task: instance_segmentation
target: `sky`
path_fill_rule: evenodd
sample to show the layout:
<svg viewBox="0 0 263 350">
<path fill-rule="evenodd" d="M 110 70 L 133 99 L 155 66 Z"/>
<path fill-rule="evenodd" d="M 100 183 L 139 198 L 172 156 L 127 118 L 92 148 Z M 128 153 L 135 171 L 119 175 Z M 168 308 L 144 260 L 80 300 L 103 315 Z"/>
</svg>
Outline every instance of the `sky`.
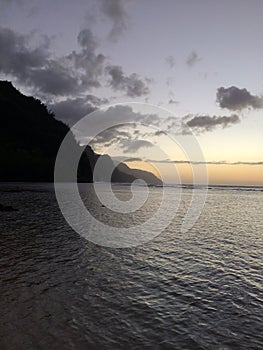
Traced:
<svg viewBox="0 0 263 350">
<path fill-rule="evenodd" d="M 9 80 L 22 92 L 40 98 L 57 117 L 72 126 L 86 114 L 93 112 L 91 123 L 99 124 L 104 117 L 111 127 L 92 140 L 94 150 L 111 154 L 114 159 L 127 160 L 129 166 L 149 169 L 153 166 L 165 175 L 166 182 L 177 182 L 176 171 L 180 174 L 181 182 L 193 182 L 192 166 L 206 165 L 210 184 L 249 185 L 263 185 L 263 67 L 262 63 L 263 51 L 262 41 L 263 25 L 262 17 L 263 5 L 262 0 L 184 0 L 75 0 L 36 1 L 24 0 L 0 0 L 0 79 Z M 88 130 L 75 130 L 80 142 L 88 141 L 91 136 Z M 192 147 L 200 147 L 200 152 L 188 151 Z M 130 125 L 113 125 L 116 121 Z M 182 147 L 189 144 L 187 152 Z"/>
</svg>

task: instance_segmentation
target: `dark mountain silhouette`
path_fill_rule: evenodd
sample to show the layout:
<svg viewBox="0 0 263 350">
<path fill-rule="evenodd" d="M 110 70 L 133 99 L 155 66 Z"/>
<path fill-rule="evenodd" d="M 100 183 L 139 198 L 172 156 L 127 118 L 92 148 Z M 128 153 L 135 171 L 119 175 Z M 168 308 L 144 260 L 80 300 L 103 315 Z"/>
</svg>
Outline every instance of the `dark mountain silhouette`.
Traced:
<svg viewBox="0 0 263 350">
<path fill-rule="evenodd" d="M 57 120 L 52 112 L 39 100 L 33 97 L 24 95 L 14 88 L 11 82 L 5 81 L 0 81 L 0 104 L 1 116 L 0 139 L 0 181 L 38 181 L 49 182 L 53 181 L 54 166 L 56 158 L 57 152 L 64 137 L 69 131 L 69 127 L 61 121 Z M 106 169 L 112 171 L 111 182 L 130 183 L 138 178 L 143 178 L 148 184 L 159 185 L 163 183 L 152 174 L 145 171 L 131 169 L 121 162 L 116 168 L 110 156 L 97 154 L 92 150 L 90 146 L 86 146 L 79 163 L 78 172 L 78 182 L 93 182 L 93 171 L 96 163 L 101 156 L 103 161 L 95 175 L 94 181 L 106 181 Z M 78 151 L 80 147 L 71 133 L 70 146 L 72 151 Z M 65 173 L 64 181 L 72 181 Z"/>
<path fill-rule="evenodd" d="M 153 174 L 153 173 L 146 171 L 138 169 L 133 169 L 129 168 L 126 164 L 122 163 L 121 162 L 118 166 L 118 170 L 123 173 L 126 174 L 131 175 L 136 178 L 139 179 L 143 179 L 147 184 L 151 185 L 158 185 L 158 186 L 162 185 L 162 181 Z"/>
<path fill-rule="evenodd" d="M 147 184 L 156 185 L 162 185 L 162 181 L 150 172 L 145 171 L 136 169 L 130 169 L 125 163 L 121 163 L 116 166 L 113 161 L 109 155 L 102 155 L 96 154 L 88 145 L 86 148 L 86 153 L 88 156 L 93 173 L 95 181 L 107 181 L 107 173 L 112 173 L 111 181 L 114 182 L 126 183 L 130 183 L 137 179 L 143 179 Z M 98 165 L 95 174 L 94 172 L 94 168 L 96 164 Z M 102 160 L 101 163 L 97 163 L 98 160 L 98 159 Z"/>
<path fill-rule="evenodd" d="M 0 181 L 53 181 L 54 166 L 57 152 L 62 141 L 65 136 L 69 131 L 69 127 L 62 122 L 55 119 L 54 116 L 41 101 L 33 97 L 25 96 L 13 87 L 12 83 L 5 81 L 0 81 L 0 103 L 1 117 L 0 140 Z M 79 181 L 92 181 L 92 174 L 90 165 L 86 154 L 83 154 L 79 164 L 78 175 Z M 72 133 L 71 147 L 75 148 L 79 147 Z"/>
</svg>

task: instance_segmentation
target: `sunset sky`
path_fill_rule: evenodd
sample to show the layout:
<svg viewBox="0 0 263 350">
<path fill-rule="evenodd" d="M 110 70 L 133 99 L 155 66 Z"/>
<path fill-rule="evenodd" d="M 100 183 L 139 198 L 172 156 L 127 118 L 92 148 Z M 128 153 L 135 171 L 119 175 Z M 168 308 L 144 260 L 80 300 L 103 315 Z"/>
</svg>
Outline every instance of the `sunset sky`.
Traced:
<svg viewBox="0 0 263 350">
<path fill-rule="evenodd" d="M 262 0 L 184 0 L 84 0 L 48 0 L 44 1 L 16 0 L 0 0 L 0 79 L 10 80 L 21 92 L 39 97 L 61 119 L 71 126 L 86 114 L 95 111 L 92 123 L 99 123 L 98 109 L 114 105 L 104 112 L 104 118 L 137 123 L 129 127 L 113 127 L 92 142 L 95 150 L 108 152 L 117 159 L 130 159 L 128 165 L 150 169 L 147 161 L 162 170 L 170 183 L 176 182 L 173 171 L 175 165 L 180 174 L 182 182 L 192 182 L 188 161 L 206 163 L 211 184 L 263 185 L 263 48 L 262 43 L 263 23 L 262 19 L 263 5 Z M 179 140 L 186 140 L 195 136 L 205 159 L 188 156 L 174 144 Z M 165 156 L 156 151 L 156 145 L 163 147 Z M 78 139 L 82 141 L 90 136 L 82 133 Z M 174 137 L 173 144 L 169 140 L 169 136 Z M 155 134 L 149 130 L 153 126 Z"/>
</svg>

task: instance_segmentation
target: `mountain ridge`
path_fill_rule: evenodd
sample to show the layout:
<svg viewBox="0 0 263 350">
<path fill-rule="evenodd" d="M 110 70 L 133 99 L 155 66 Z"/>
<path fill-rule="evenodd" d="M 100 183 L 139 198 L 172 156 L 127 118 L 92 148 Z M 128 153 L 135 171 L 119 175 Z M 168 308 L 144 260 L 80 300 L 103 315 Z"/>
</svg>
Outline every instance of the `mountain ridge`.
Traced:
<svg viewBox="0 0 263 350">
<path fill-rule="evenodd" d="M 0 101 L 1 117 L 0 140 L 0 181 L 53 182 L 54 168 L 57 153 L 59 149 L 60 145 L 67 133 L 70 133 L 70 147 L 76 150 L 81 147 L 75 139 L 73 134 L 68 126 L 61 121 L 56 119 L 54 113 L 48 109 L 46 105 L 38 99 L 32 96 L 27 96 L 23 94 L 8 81 L 0 81 Z M 138 173 L 126 165 L 122 163 L 115 167 L 114 163 L 109 155 L 100 155 L 95 153 L 90 146 L 86 146 L 80 160 L 78 168 L 78 182 L 105 181 L 105 168 L 101 165 L 105 165 L 108 169 L 112 171 L 111 182 L 130 183 L 138 178 Z M 161 180 L 154 175 L 146 171 L 141 171 L 140 175 L 148 184 L 157 185 L 161 185 Z M 94 174 L 94 168 L 96 164 L 102 168 Z M 72 179 L 65 177 L 64 181 L 71 181 Z M 98 158 L 102 161 L 97 164 Z"/>
</svg>

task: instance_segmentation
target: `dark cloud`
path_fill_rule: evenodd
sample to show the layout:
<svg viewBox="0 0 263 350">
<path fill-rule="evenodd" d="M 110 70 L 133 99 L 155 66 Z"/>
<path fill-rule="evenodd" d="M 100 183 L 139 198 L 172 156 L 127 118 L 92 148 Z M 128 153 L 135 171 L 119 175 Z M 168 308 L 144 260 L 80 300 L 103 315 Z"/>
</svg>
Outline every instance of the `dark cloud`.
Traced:
<svg viewBox="0 0 263 350">
<path fill-rule="evenodd" d="M 237 161 L 239 162 L 227 163 L 225 164 L 236 165 L 263 165 L 263 161 L 255 162 L 251 162 Z"/>
<path fill-rule="evenodd" d="M 188 67 L 192 67 L 193 66 L 200 61 L 201 61 L 201 59 L 195 51 L 192 51 L 189 55 L 186 61 L 186 65 L 187 63 Z"/>
<path fill-rule="evenodd" d="M 83 137 L 89 137 L 90 135 L 94 135 L 94 129 L 104 130 L 111 129 L 111 131 L 116 133 L 112 136 L 113 138 L 118 135 L 119 129 L 123 129 L 125 127 L 125 129 L 132 129 L 133 134 L 137 136 L 138 134 L 135 128 L 136 123 L 139 122 L 143 115 L 139 113 L 135 113 L 130 106 L 120 105 L 115 105 L 117 106 L 112 106 L 106 109 L 98 109 L 94 115 L 93 119 L 87 121 L 87 128 L 84 132 Z M 116 125 L 113 128 L 112 125 Z M 80 132 L 83 130 L 79 130 Z M 124 124 L 125 120 L 125 125 Z"/>
<path fill-rule="evenodd" d="M 76 70 L 79 83 L 80 87 L 84 90 L 95 88 L 99 87 L 101 85 L 100 80 L 103 74 L 105 59 L 107 58 L 101 53 L 95 53 L 98 46 L 97 41 L 91 30 L 86 28 L 80 31 L 77 39 L 81 49 L 79 52 L 74 51 L 66 57 L 66 63 L 68 63 Z"/>
<path fill-rule="evenodd" d="M 36 91 L 52 95 L 59 95 L 64 96 L 76 94 L 91 88 L 100 86 L 99 79 L 103 73 L 104 61 L 105 57 L 101 54 L 96 55 L 95 50 L 97 45 L 92 33 L 87 30 L 81 31 L 78 37 L 78 41 L 81 47 L 80 53 L 73 52 L 67 56 L 54 59 L 51 54 L 49 48 L 49 42 L 48 38 L 44 38 L 41 44 L 34 48 L 30 47 L 32 36 L 22 35 L 17 33 L 9 29 L 0 27 L 0 49 L 1 53 L 0 60 L 0 72 L 12 76 L 20 83 L 32 87 Z"/>
<path fill-rule="evenodd" d="M 57 95 L 64 96 L 71 95 L 73 91 L 77 91 L 81 90 L 81 83 L 75 75 L 74 72 L 65 67 L 61 62 L 53 60 L 49 60 L 43 67 L 38 67 L 38 69 L 31 69 L 31 68 L 27 71 L 27 75 L 25 79 L 25 82 L 34 87 L 41 92 L 50 95 Z"/>
<path fill-rule="evenodd" d="M 131 158 L 125 158 L 123 157 L 121 161 L 130 162 L 134 162 L 143 161 L 143 159 L 141 158 L 135 158 L 137 157 Z"/>
<path fill-rule="evenodd" d="M 114 144 L 118 144 L 124 150 L 130 150 L 130 143 L 139 140 L 144 141 L 146 136 L 145 133 L 145 129 L 139 127 L 142 125 L 150 126 L 155 124 L 155 130 L 159 127 L 156 125 L 162 122 L 156 114 L 144 114 L 134 111 L 130 106 L 116 105 L 117 106 L 112 106 L 107 109 L 97 109 L 92 118 L 87 120 L 87 128 L 79 130 L 75 130 L 77 139 L 83 144 L 91 141 L 91 138 L 96 134 L 98 129 L 102 132 L 94 138 L 91 143 L 95 150 L 99 152 L 104 147 L 108 147 Z M 67 113 L 67 104 L 64 102 L 62 106 L 64 111 L 65 109 Z M 82 117 L 86 114 L 84 110 L 77 105 L 80 111 L 82 110 Z M 140 146 L 140 145 L 136 143 L 132 147 Z M 152 136 L 160 136 L 158 135 L 154 135 L 154 131 Z"/>
<path fill-rule="evenodd" d="M 99 0 L 101 5 L 100 7 L 103 14 L 111 21 L 112 25 L 112 26 L 111 30 L 109 34 L 109 38 L 115 42 L 118 38 L 127 28 L 128 15 L 126 10 L 126 6 L 129 1 L 125 0 Z"/>
<path fill-rule="evenodd" d="M 28 42 L 30 38 L 27 36 L 16 33 L 10 29 L 6 28 L 0 27 L 0 71 L 3 73 L 13 75 L 21 80 L 27 79 L 28 73 L 32 70 L 37 69 L 45 65 L 49 55 L 48 51 L 49 43 L 47 39 L 43 42 L 36 48 L 32 48 L 28 46 Z"/>
<path fill-rule="evenodd" d="M 77 39 L 79 44 L 85 51 L 90 52 L 88 53 L 94 52 L 97 47 L 98 46 L 94 36 L 91 30 L 87 28 L 85 28 L 79 32 Z"/>
<path fill-rule="evenodd" d="M 254 95 L 252 95 L 246 88 L 240 89 L 234 86 L 230 86 L 232 87 L 226 88 L 222 87 L 218 88 L 216 97 L 220 107 L 222 108 L 226 108 L 230 110 L 241 110 L 247 108 L 251 108 L 256 109 L 263 108 L 263 97 Z"/>
<path fill-rule="evenodd" d="M 169 104 L 178 104 L 179 102 L 173 99 L 170 99 L 168 103 Z"/>
<path fill-rule="evenodd" d="M 214 128 L 218 126 L 222 126 L 224 128 L 229 126 L 240 122 L 240 119 L 238 115 L 234 114 L 230 116 L 211 116 L 207 115 L 203 116 L 195 116 L 186 122 L 186 123 L 188 127 L 197 129 L 199 131 L 210 131 L 214 129 Z M 185 118 L 187 119 L 190 117 L 188 116 Z"/>
<path fill-rule="evenodd" d="M 105 73 L 110 77 L 110 85 L 113 90 L 125 91 L 126 95 L 130 97 L 135 97 L 146 95 L 149 91 L 147 84 L 151 82 L 142 80 L 138 75 L 134 73 L 128 76 L 124 73 L 121 66 L 108 66 L 105 70 L 105 63 L 106 57 L 101 53 L 97 53 L 98 43 L 90 29 L 85 29 L 81 30 L 77 38 L 80 49 L 77 51 L 73 51 L 66 56 L 54 58 L 50 50 L 50 40 L 46 37 L 41 37 L 37 46 L 31 45 L 35 38 L 31 35 L 23 35 L 15 32 L 10 29 L 0 27 L 0 73 L 7 76 L 11 76 L 16 83 L 29 89 L 36 95 L 48 99 L 56 97 L 62 97 L 75 98 L 92 89 L 100 87 L 102 82 L 105 82 Z"/>
<path fill-rule="evenodd" d="M 160 117 L 156 114 L 138 114 L 135 120 L 140 123 L 146 126 L 155 127 L 159 128 L 161 121 Z"/>
<path fill-rule="evenodd" d="M 84 98 L 69 98 L 65 100 L 55 103 L 49 104 L 49 108 L 55 113 L 56 117 L 63 120 L 69 124 L 69 125 L 73 125 L 75 123 L 80 119 L 86 115 L 94 111 L 103 104 L 108 103 L 108 100 L 99 98 L 93 95 L 88 95 Z"/>
<path fill-rule="evenodd" d="M 211 162 L 199 161 L 181 160 L 164 159 L 160 160 L 150 159 L 145 159 L 146 162 L 154 163 L 169 164 L 197 164 L 195 165 L 204 164 L 213 164 L 218 163 L 223 164 L 226 162 Z"/>
<path fill-rule="evenodd" d="M 149 94 L 149 89 L 145 82 L 135 73 L 132 74 L 128 76 L 125 76 L 124 74 L 121 66 L 117 66 L 111 65 L 113 66 L 107 66 L 106 69 L 107 73 L 109 74 L 111 78 L 109 83 L 111 87 L 115 90 L 121 91 L 125 91 L 127 96 L 132 97 L 138 97 Z"/>
<path fill-rule="evenodd" d="M 111 114 L 114 120 L 117 116 L 120 122 L 124 119 L 129 121 L 132 125 L 132 129 L 127 130 L 130 134 L 130 136 L 125 135 L 125 140 L 134 140 L 138 141 L 143 139 L 159 137 L 163 135 L 180 135 L 191 134 L 191 128 L 198 132 L 211 131 L 217 127 L 225 128 L 240 122 L 240 119 L 238 115 L 234 114 L 230 116 L 213 116 L 205 115 L 199 116 L 188 115 L 183 118 L 179 118 L 174 116 L 161 117 L 156 114 L 143 114 L 134 112 L 129 106 L 116 106 L 110 108 L 107 112 L 107 119 L 111 120 Z M 153 128 L 153 131 L 146 131 L 138 127 L 144 125 L 147 127 Z M 118 136 L 118 128 L 115 128 L 116 134 L 112 135 L 113 138 Z"/>
<path fill-rule="evenodd" d="M 97 109 L 93 115 L 93 119 L 87 120 L 87 128 L 84 130 L 78 130 L 77 139 L 83 144 L 90 142 L 95 130 L 104 130 L 92 140 L 92 145 L 97 152 L 105 147 L 109 147 L 115 144 L 122 149 L 123 153 L 133 153 L 144 147 L 148 147 L 152 146 L 151 140 L 155 142 L 157 138 L 166 135 L 174 136 L 191 134 L 191 129 L 199 133 L 206 131 L 211 131 L 218 126 L 225 127 L 241 122 L 237 115 L 225 116 L 208 116 L 210 115 L 198 116 L 188 115 L 183 118 L 178 118 L 174 116 L 162 117 L 156 114 L 144 114 L 134 111 L 130 106 L 120 105 L 116 105 L 104 110 Z M 75 111 L 75 115 L 83 116 L 87 113 L 87 109 L 90 105 L 83 106 L 82 101 L 78 100 L 75 103 L 75 107 L 78 107 L 78 111 L 83 111 L 78 115 Z M 63 111 L 69 112 L 71 106 L 64 102 L 59 104 L 59 107 L 63 107 Z M 142 127 L 143 125 L 152 129 L 151 131 Z"/>
<path fill-rule="evenodd" d="M 154 136 L 168 135 L 167 134 L 165 131 L 161 130 L 157 130 L 156 132 L 155 130 Z"/>
<path fill-rule="evenodd" d="M 132 134 L 127 125 L 117 125 L 112 127 L 111 127 L 103 131 L 94 138 L 90 143 L 91 146 L 95 148 L 105 147 L 109 147 L 119 143 L 120 141 L 123 148 L 124 148 L 123 144 L 124 142 L 128 142 L 132 139 Z"/>
<path fill-rule="evenodd" d="M 171 56 L 166 57 L 165 60 L 168 65 L 171 69 L 174 68 L 175 64 L 175 61 L 174 57 L 170 55 Z"/>
<path fill-rule="evenodd" d="M 100 98 L 94 95 L 89 95 L 91 94 L 87 95 L 85 99 L 89 102 L 95 107 L 101 106 L 102 105 L 109 104 L 109 100 L 106 98 Z"/>
<path fill-rule="evenodd" d="M 153 145 L 150 141 L 144 140 L 123 140 L 121 143 L 121 147 L 123 151 L 123 153 L 136 153 L 139 149 L 153 147 Z"/>
<path fill-rule="evenodd" d="M 199 165 L 203 164 L 208 165 L 243 165 L 254 166 L 263 165 L 263 161 L 255 162 L 248 162 L 240 161 L 236 162 L 218 161 L 197 161 L 181 160 L 177 160 L 165 159 L 161 160 L 149 159 L 142 159 L 146 162 L 153 163 L 175 164 L 192 164 Z"/>
<path fill-rule="evenodd" d="M 184 164 L 203 165 L 201 164 L 208 165 L 232 165 L 236 166 L 237 165 L 258 166 L 263 166 L 263 161 L 250 162 L 246 161 L 240 161 L 232 162 L 221 160 L 223 161 L 200 161 L 182 160 L 162 159 L 149 159 L 144 157 L 142 158 L 133 157 L 131 158 L 127 158 L 123 156 L 120 156 L 116 157 L 112 157 L 114 160 L 124 162 L 136 162 L 140 161 L 150 163 L 171 164 Z"/>
</svg>

